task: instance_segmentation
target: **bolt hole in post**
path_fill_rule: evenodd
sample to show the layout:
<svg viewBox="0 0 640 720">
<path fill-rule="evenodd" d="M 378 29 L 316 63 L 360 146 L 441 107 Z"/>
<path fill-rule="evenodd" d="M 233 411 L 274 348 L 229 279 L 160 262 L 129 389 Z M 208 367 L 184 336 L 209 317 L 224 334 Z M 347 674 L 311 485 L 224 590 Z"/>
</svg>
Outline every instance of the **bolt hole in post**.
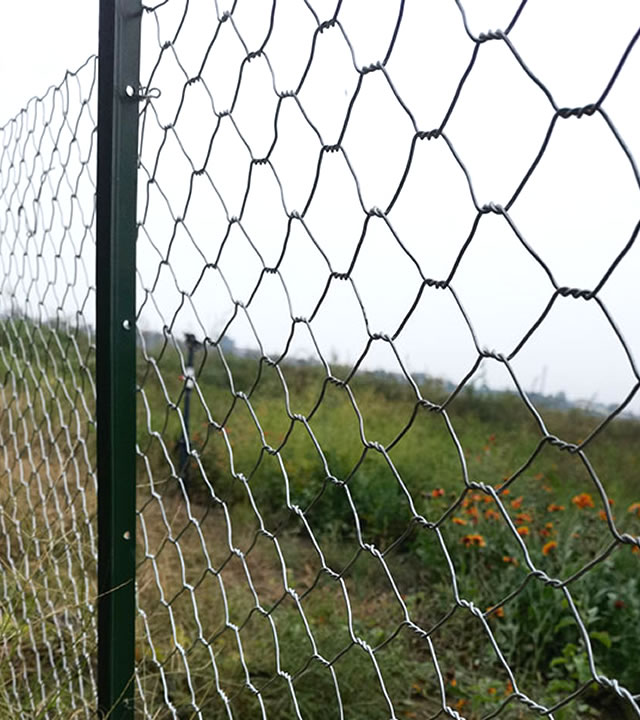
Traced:
<svg viewBox="0 0 640 720">
<path fill-rule="evenodd" d="M 187 492 L 189 492 L 189 460 L 190 434 L 189 430 L 190 418 L 190 405 L 191 395 L 195 382 L 194 358 L 196 350 L 202 346 L 202 345 L 192 333 L 185 333 L 185 342 L 187 350 L 187 360 L 185 368 L 185 372 L 182 378 L 184 381 L 184 408 L 183 412 L 184 424 L 184 431 L 178 440 L 180 474 L 184 481 Z"/>
</svg>

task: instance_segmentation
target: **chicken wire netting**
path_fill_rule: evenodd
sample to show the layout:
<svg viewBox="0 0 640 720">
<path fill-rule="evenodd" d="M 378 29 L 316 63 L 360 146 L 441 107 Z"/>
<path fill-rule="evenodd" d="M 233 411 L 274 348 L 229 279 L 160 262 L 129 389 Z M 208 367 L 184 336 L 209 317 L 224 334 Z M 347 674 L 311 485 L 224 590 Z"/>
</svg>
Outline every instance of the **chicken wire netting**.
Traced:
<svg viewBox="0 0 640 720">
<path fill-rule="evenodd" d="M 637 422 L 632 415 L 640 378 L 633 358 L 638 338 L 630 308 L 636 295 L 639 176 L 632 149 L 637 142 L 638 8 L 569 3 L 563 12 L 544 3 L 379 2 L 288 0 L 258 3 L 167 0 L 143 8 L 138 259 L 138 555 L 137 712 L 144 718 L 428 718 L 639 717 L 640 687 L 632 669 L 640 609 L 638 591 Z"/>
<path fill-rule="evenodd" d="M 95 666 L 96 479 L 95 472 L 95 345 L 93 337 L 95 290 L 94 222 L 97 61 L 94 56 L 75 72 L 67 72 L 62 83 L 28 102 L 22 111 L 0 129 L 0 366 L 0 710 L 5 717 L 94 717 L 96 693 Z"/>
</svg>

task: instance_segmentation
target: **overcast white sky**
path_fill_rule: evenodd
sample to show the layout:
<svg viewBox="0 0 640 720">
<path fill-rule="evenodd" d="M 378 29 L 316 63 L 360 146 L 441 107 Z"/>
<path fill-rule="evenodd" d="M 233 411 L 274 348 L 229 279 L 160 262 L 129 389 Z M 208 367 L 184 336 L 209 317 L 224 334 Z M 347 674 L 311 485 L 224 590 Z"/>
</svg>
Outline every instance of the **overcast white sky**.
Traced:
<svg viewBox="0 0 640 720">
<path fill-rule="evenodd" d="M 640 193 L 630 163 L 600 116 L 559 119 L 542 162 L 510 212 L 528 245 L 541 256 L 561 287 L 594 288 L 629 238 L 640 217 Z M 478 203 L 506 204 L 538 151 L 554 114 L 548 99 L 526 75 L 504 43 L 492 40 L 483 46 L 445 131 L 470 173 Z M 203 327 L 213 338 L 230 318 L 234 300 L 248 301 L 264 263 L 272 267 L 283 250 L 287 211 L 304 209 L 315 176 L 321 144 L 292 98 L 282 103 L 271 166 L 256 166 L 241 225 L 234 227 L 219 260 L 223 277 L 210 269 L 193 297 Z M 640 22 L 640 4 L 632 0 L 530 0 L 509 37 L 529 67 L 545 84 L 560 107 L 585 105 L 599 98 Z M 266 351 L 277 356 L 288 336 L 292 322 L 282 281 L 288 290 L 294 316 L 309 317 L 333 269 L 347 271 L 366 219 L 343 154 L 324 154 L 318 187 L 304 220 L 327 261 L 296 221 L 278 276 L 266 276 L 248 311 Z M 156 179 L 198 246 L 180 227 L 169 256 L 175 278 L 163 269 L 154 292 L 159 314 L 149 304 L 140 316 L 143 329 L 157 328 L 174 314 L 182 290 L 190 295 L 205 261 L 215 260 L 227 227 L 226 215 L 239 215 L 251 156 L 227 117 L 222 122 L 206 169 L 220 194 L 218 198 L 206 175 L 197 179 L 185 216 L 186 191 L 192 169 L 171 132 L 161 152 Z M 474 325 L 479 345 L 508 354 L 551 299 L 552 284 L 500 216 L 485 216 L 451 283 Z M 523 387 L 609 402 L 621 401 L 635 381 L 619 342 L 595 302 L 559 298 L 546 320 L 513 362 Z M 10 117 L 33 94 L 38 94 L 97 49 L 97 3 L 79 0 L 4 2 L 0 35 L 0 117 Z M 466 181 L 442 139 L 418 142 L 407 182 L 387 219 L 427 278 L 446 278 L 473 224 L 475 212 Z M 399 35 L 387 66 L 388 74 L 421 131 L 438 127 L 474 49 L 454 0 L 407 0 Z M 366 75 L 342 144 L 360 184 L 365 208 L 388 206 L 408 160 L 414 126 L 380 72 Z M 415 299 L 421 279 L 416 266 L 381 219 L 372 219 L 352 276 L 373 332 L 393 333 Z M 478 356 L 451 293 L 427 288 L 395 346 L 409 370 L 460 380 Z M 335 144 L 358 78 L 349 49 L 337 27 L 319 35 L 313 64 L 298 98 L 326 144 Z M 152 82 L 163 94 L 154 104 L 160 126 L 174 121 L 185 78 L 197 73 L 216 25 L 214 3 L 194 0 L 173 52 L 166 52 Z M 271 2 L 240 0 L 233 24 L 225 23 L 202 73 L 218 113 L 231 105 L 244 50 L 237 34 L 254 50 L 266 33 Z M 302 0 L 278 0 L 274 32 L 266 48 L 279 92 L 297 87 L 307 62 L 316 21 Z M 368 337 L 355 295 L 349 283 L 335 281 L 311 326 L 324 355 L 348 363 L 360 354 Z M 265 59 L 259 57 L 246 66 L 233 119 L 256 158 L 264 155 L 273 141 L 276 96 Z M 398 0 L 344 0 L 339 17 L 352 44 L 358 68 L 383 59 L 398 14 Z M 636 357 L 640 357 L 639 286 L 640 250 L 636 245 L 599 293 Z M 640 42 L 603 105 L 633 154 L 640 158 Z M 204 84 L 191 85 L 176 124 L 177 134 L 195 167 L 203 165 L 216 121 Z M 159 257 L 167 255 L 174 222 L 159 195 L 152 192 L 147 230 L 138 243 L 141 285 L 149 287 L 157 275 Z M 519 3 L 508 0 L 467 0 L 465 7 L 472 34 L 506 27 Z M 157 26 L 153 15 L 144 15 L 143 79 L 158 56 Z M 171 0 L 158 13 L 161 43 L 174 34 L 185 0 Z M 150 167 L 164 137 L 155 116 L 149 115 L 142 160 Z M 366 366 L 398 368 L 387 345 L 375 342 Z M 480 375 L 494 387 L 510 386 L 503 367 L 489 360 Z M 249 323 L 239 317 L 228 331 L 240 346 L 255 347 Z M 308 335 L 299 325 L 293 346 L 300 356 L 314 355 Z M 187 308 L 179 313 L 175 329 L 201 331 Z M 335 2 L 310 2 L 322 20 L 330 18 Z M 219 13 L 232 3 L 218 2 Z M 273 171 L 282 183 L 282 198 Z"/>
</svg>

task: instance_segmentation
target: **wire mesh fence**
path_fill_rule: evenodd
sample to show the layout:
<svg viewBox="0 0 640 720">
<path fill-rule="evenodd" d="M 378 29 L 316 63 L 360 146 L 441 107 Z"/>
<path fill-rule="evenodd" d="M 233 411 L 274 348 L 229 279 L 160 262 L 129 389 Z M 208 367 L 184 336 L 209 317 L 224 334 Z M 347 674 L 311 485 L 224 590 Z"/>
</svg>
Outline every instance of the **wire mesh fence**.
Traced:
<svg viewBox="0 0 640 720">
<path fill-rule="evenodd" d="M 142 21 L 142 88 L 138 259 L 139 519 L 137 703 L 143 717 L 418 718 L 638 717 L 640 688 L 631 668 L 638 616 L 638 529 L 632 465 L 637 422 L 620 416 L 639 390 L 630 325 L 622 332 L 604 300 L 612 283 L 626 283 L 617 270 L 636 261 L 638 171 L 632 154 L 606 109 L 638 39 L 629 30 L 602 85 L 581 106 L 563 107 L 551 91 L 554 75 L 538 76 L 519 47 L 518 30 L 534 19 L 523 1 L 495 31 L 479 32 L 459 1 L 422 9 L 419 3 L 277 2 L 259 4 L 164 2 L 146 6 Z M 606 408 L 559 410 L 523 383 L 520 362 L 560 311 L 567 319 L 548 352 L 579 362 L 562 336 L 603 330 L 605 362 L 621 354 L 626 390 Z M 596 247 L 552 231 L 576 222 L 569 195 L 574 177 L 550 182 L 544 165 L 579 124 L 596 123 L 631 206 L 608 219 L 617 232 L 602 263 Z M 452 382 L 439 382 L 407 362 L 407 346 L 428 368 L 439 355 L 451 379 L 463 353 L 467 365 Z M 569 280 L 593 252 L 593 280 L 574 286 Z M 482 383 L 499 372 L 508 392 L 489 392 Z M 505 331 L 496 350 L 486 349 L 487 327 Z M 563 242 L 568 246 L 568 270 L 557 257 Z M 590 174 L 598 192 L 611 180 Z M 550 218 L 547 227 L 527 222 L 533 216 Z M 494 128 L 502 149 L 485 140 Z"/>
<path fill-rule="evenodd" d="M 135 717 L 147 718 L 534 718 L 639 718 L 640 687 L 635 667 L 639 606 L 640 511 L 637 478 L 637 324 L 634 309 L 640 179 L 634 157 L 637 135 L 624 102 L 635 90 L 639 9 L 594 15 L 601 46 L 577 48 L 576 16 L 525 2 L 490 4 L 276 0 L 268 3 L 166 0 L 143 7 L 140 89 L 123 92 L 140 110 L 138 198 L 137 283 L 137 625 L 135 643 Z M 1 132 L 0 335 L 0 542 L 0 710 L 21 717 L 92 717 L 99 692 L 96 665 L 96 402 L 95 279 L 95 157 L 97 63 L 95 57 L 4 126 Z"/>
<path fill-rule="evenodd" d="M 95 710 L 95 665 L 96 627 L 94 614 L 96 561 L 95 512 L 95 344 L 93 339 L 95 275 L 94 202 L 97 58 L 93 57 L 41 97 L 31 99 L 22 111 L 1 128 L 0 175 L 1 228 L 0 233 L 0 451 L 0 713 L 8 717 L 92 717 Z"/>
</svg>

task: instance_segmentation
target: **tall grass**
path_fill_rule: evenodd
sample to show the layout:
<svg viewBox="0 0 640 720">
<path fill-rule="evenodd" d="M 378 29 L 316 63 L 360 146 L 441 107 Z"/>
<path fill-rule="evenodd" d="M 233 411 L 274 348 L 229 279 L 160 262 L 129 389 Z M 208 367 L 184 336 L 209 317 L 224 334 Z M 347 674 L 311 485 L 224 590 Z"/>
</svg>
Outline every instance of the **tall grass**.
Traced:
<svg viewBox="0 0 640 720">
<path fill-rule="evenodd" d="M 96 680 L 95 658 L 96 536 L 95 526 L 96 494 L 94 466 L 95 426 L 91 420 L 94 397 L 90 382 L 91 370 L 84 364 L 80 349 L 91 357 L 90 345 L 85 334 L 74 337 L 53 326 L 40 326 L 26 319 L 12 316 L 0 321 L 0 547 L 0 716 L 21 718 L 92 717 L 95 708 Z"/>
<path fill-rule="evenodd" d="M 195 717 L 199 707 L 210 717 L 226 717 L 225 696 L 235 716 L 259 717 L 259 697 L 271 718 L 294 717 L 293 697 L 303 718 L 338 717 L 340 705 L 349 717 L 390 717 L 385 690 L 397 716 L 430 718 L 444 702 L 469 718 L 481 718 L 506 703 L 502 718 L 530 718 L 532 711 L 519 702 L 505 664 L 513 670 L 518 689 L 550 707 L 577 692 L 579 698 L 556 711 L 555 718 L 628 716 L 630 704 L 592 682 L 587 649 L 564 591 L 533 578 L 527 559 L 551 578 L 566 580 L 587 633 L 598 672 L 620 681 L 633 693 L 640 692 L 633 666 L 633 637 L 626 631 L 640 619 L 637 555 L 631 545 L 618 543 L 611 551 L 612 531 L 638 536 L 636 464 L 640 422 L 616 418 L 586 446 L 587 459 L 549 444 L 519 397 L 509 393 L 462 392 L 447 406 L 447 417 L 419 401 L 410 386 L 395 376 L 333 368 L 333 379 L 319 366 L 287 363 L 275 368 L 252 357 L 228 357 L 214 349 L 201 354 L 190 428 L 193 451 L 188 487 L 176 478 L 184 370 L 168 344 L 151 365 L 140 358 L 141 521 L 144 531 L 140 602 L 146 618 L 141 649 L 145 699 L 172 704 L 180 717 Z M 603 419 L 579 410 L 541 409 L 549 433 L 569 443 L 581 443 Z M 448 394 L 445 385 L 428 379 L 419 390 L 429 402 L 442 402 Z M 437 673 L 429 645 L 416 626 L 428 632 L 439 664 Z M 380 549 L 384 564 L 360 545 Z M 407 496 L 428 524 L 416 521 Z M 493 648 L 492 636 L 504 655 L 504 663 Z M 595 567 L 581 574 L 586 564 L 599 557 Z M 157 496 L 144 500 L 151 484 Z M 487 614 L 483 622 L 470 607 Z"/>
<path fill-rule="evenodd" d="M 636 716 L 617 694 L 593 683 L 586 646 L 566 595 L 553 579 L 565 580 L 586 630 L 597 671 L 639 694 L 633 629 L 640 619 L 639 555 L 630 543 L 612 544 L 613 531 L 627 540 L 640 534 L 637 475 L 639 421 L 616 418 L 585 447 L 585 458 L 544 441 L 539 426 L 516 394 L 464 391 L 448 404 L 446 416 L 431 405 L 446 400 L 447 386 L 426 378 L 419 387 L 424 403 L 407 382 L 390 374 L 358 372 L 298 363 L 272 365 L 253 357 L 228 355 L 211 348 L 200 354 L 191 418 L 192 456 L 186 480 L 178 476 L 184 366 L 169 344 L 150 362 L 141 351 L 138 362 L 139 401 L 137 704 L 140 718 L 240 717 L 302 718 L 372 718 L 437 716 L 443 705 L 473 720 L 499 710 L 509 720 L 537 716 L 519 700 L 518 690 L 549 706 L 579 694 L 553 716 L 616 719 Z M 15 343 L 23 327 L 4 326 L 0 473 L 1 571 L 0 713 L 20 717 L 90 717 L 95 699 L 95 428 L 87 405 L 94 354 L 84 335 L 62 342 L 51 338 L 52 329 L 30 330 L 31 349 Z M 551 434 L 573 444 L 586 439 L 602 419 L 579 410 L 560 411 L 541 406 L 540 411 Z M 551 580 L 547 584 L 533 577 L 531 564 Z"/>
</svg>

